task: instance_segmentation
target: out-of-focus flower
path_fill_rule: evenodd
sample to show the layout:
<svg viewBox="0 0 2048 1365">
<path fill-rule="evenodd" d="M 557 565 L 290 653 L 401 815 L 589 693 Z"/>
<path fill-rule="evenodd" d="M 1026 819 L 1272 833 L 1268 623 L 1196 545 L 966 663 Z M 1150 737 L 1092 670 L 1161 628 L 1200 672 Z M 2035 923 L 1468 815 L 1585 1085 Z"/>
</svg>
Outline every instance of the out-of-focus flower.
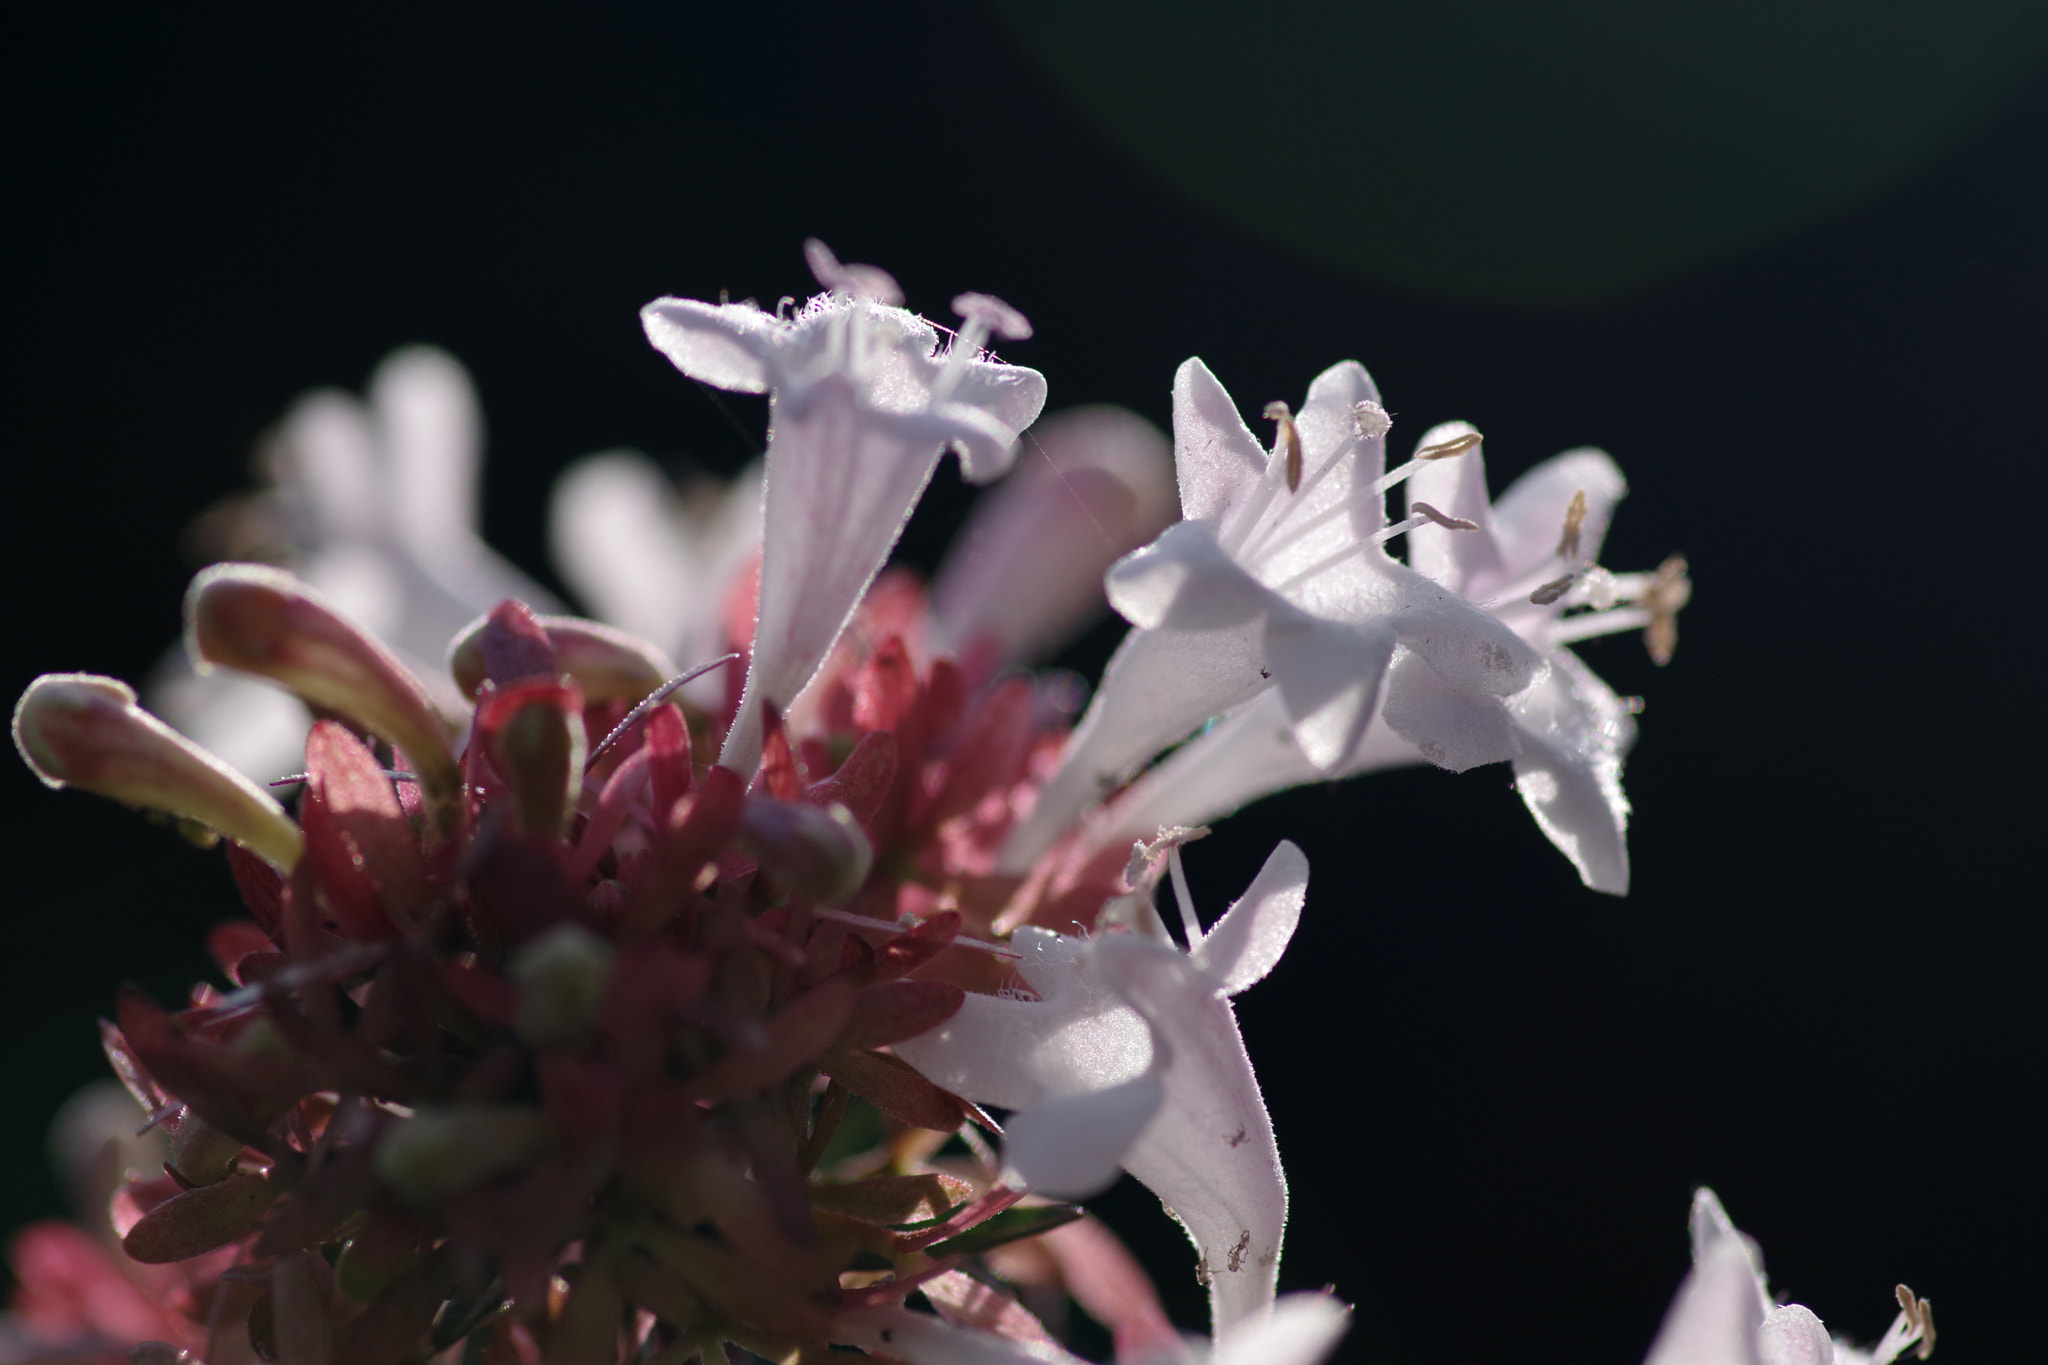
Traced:
<svg viewBox="0 0 2048 1365">
<path fill-rule="evenodd" d="M 1135 627 L 1113 659 L 1054 776 L 1003 853 L 1006 868 L 1027 867 L 1069 828 L 1082 811 L 1206 721 L 1262 695 L 1270 696 L 1293 744 L 1315 772 L 1334 770 L 1357 747 L 1378 701 L 1383 677 L 1398 645 L 1422 662 L 1432 697 L 1450 698 L 1452 705 L 1414 707 L 1389 723 L 1454 766 L 1481 738 L 1468 733 L 1472 710 L 1525 690 L 1542 669 L 1537 652 L 1494 617 L 1389 558 L 1385 541 L 1431 520 L 1426 513 L 1386 526 L 1383 491 L 1434 458 L 1454 458 L 1462 447 L 1422 451 L 1415 463 L 1383 477 L 1386 416 L 1364 368 L 1347 361 L 1318 376 L 1299 415 L 1273 404 L 1279 432 L 1270 455 L 1259 447 L 1220 384 L 1199 360 L 1189 360 L 1175 377 L 1175 458 L 1184 520 L 1108 571 L 1110 603 Z"/>
<path fill-rule="evenodd" d="M 806 250 L 824 292 L 789 319 L 754 306 L 665 298 L 647 305 L 641 316 L 649 338 L 687 376 L 724 389 L 771 394 L 771 425 L 766 461 L 759 607 L 745 693 L 721 751 L 721 763 L 750 777 L 760 761 L 765 707 L 785 711 L 813 677 L 890 551 L 943 452 L 958 449 L 967 478 L 982 483 L 1009 469 L 1018 433 L 1038 415 L 1046 390 L 1038 372 L 997 362 L 980 348 L 993 335 L 1014 339 L 1030 335 L 1022 316 L 984 295 L 962 295 L 953 302 L 967 321 L 943 353 L 932 324 L 894 304 L 902 298 L 891 278 L 872 267 L 842 265 L 818 242 Z"/>
<path fill-rule="evenodd" d="M 1153 917 L 1150 934 L 1076 938 L 1025 927 L 1011 940 L 1023 956 L 1017 968 L 1032 997 L 969 996 L 947 1024 L 897 1045 L 896 1052 L 938 1084 L 974 1100 L 1017 1110 L 1008 1127 L 1005 1160 L 1027 1186 L 1067 1197 L 1098 1191 L 1122 1167 L 1154 1191 L 1184 1225 L 1198 1248 L 1218 1334 L 1271 1306 L 1286 1215 L 1286 1187 L 1274 1136 L 1228 999 L 1267 974 L 1285 951 L 1305 900 L 1308 866 L 1298 847 L 1282 842 L 1247 891 L 1205 934 L 1183 899 L 1187 952 L 1174 947 Z"/>
<path fill-rule="evenodd" d="M 1901 1310 L 1875 1348 L 1865 1351 L 1831 1336 L 1813 1311 L 1799 1304 L 1778 1304 L 1768 1288 L 1759 1251 L 1752 1241 L 1737 1231 L 1711 1190 L 1699 1190 L 1690 1216 L 1694 1266 L 1675 1298 L 1644 1365 L 1889 1365 L 1911 1348 L 1921 1360 L 1931 1355 L 1935 1338 L 1930 1304 L 1901 1285 L 1895 1291 Z"/>
<path fill-rule="evenodd" d="M 1095 406 L 1056 413 L 1031 428 L 1014 473 L 982 497 L 948 552 L 932 589 L 933 648 L 960 659 L 971 678 L 995 667 L 1044 659 L 1105 610 L 1101 575 L 1115 559 L 1156 536 L 1176 515 L 1170 445 L 1150 422 L 1122 408 Z"/>
<path fill-rule="evenodd" d="M 1090 838 L 1106 845 L 1165 826 L 1208 821 L 1263 795 L 1300 784 L 1424 760 L 1455 768 L 1512 759 L 1519 789 L 1540 826 L 1595 890 L 1625 895 L 1630 880 L 1625 838 L 1628 805 L 1620 787 L 1621 763 L 1636 732 L 1630 709 L 1565 645 L 1594 635 L 1642 628 L 1658 661 L 1668 660 L 1678 611 L 1690 594 L 1682 560 L 1672 559 L 1654 574 L 1611 574 L 1596 563 L 1614 506 L 1626 490 L 1620 471 L 1602 451 L 1570 451 L 1532 469 L 1489 506 L 1478 433 L 1464 423 L 1434 427 L 1421 441 L 1423 451 L 1463 443 L 1468 451 L 1456 460 L 1419 462 L 1407 488 L 1410 508 L 1426 503 L 1445 514 L 1443 521 L 1425 515 L 1407 533 L 1413 568 L 1498 618 L 1539 654 L 1547 668 L 1520 694 L 1503 698 L 1449 690 L 1423 661 L 1402 650 L 1389 669 L 1382 714 L 1340 763 L 1325 772 L 1308 763 L 1285 736 L 1286 714 L 1270 699 L 1260 698 L 1224 718 L 1120 794 Z M 1454 752 L 1415 739 L 1434 727 L 1466 737 Z"/>
<path fill-rule="evenodd" d="M 513 596 L 543 611 L 558 609 L 546 593 L 486 547 L 479 536 L 478 485 L 483 428 L 470 378 L 452 356 L 420 345 L 395 352 L 372 374 L 366 402 L 335 390 L 318 390 L 301 397 L 260 451 L 266 491 L 213 514 L 204 528 L 221 558 L 260 559 L 288 567 L 388 643 L 419 677 L 435 682 L 438 702 L 457 710 L 461 701 L 443 681 L 442 657 L 455 633 L 499 600 Z M 151 706 L 181 731 L 246 775 L 265 781 L 294 770 L 312 717 L 289 693 L 229 674 L 199 675 L 181 651 L 164 660 L 145 689 Z"/>
<path fill-rule="evenodd" d="M 679 487 L 660 468 L 639 453 L 613 450 L 575 462 L 558 480 L 549 503 L 549 536 L 554 559 L 564 579 L 596 617 L 659 646 L 687 667 L 715 657 L 733 646 L 724 621 L 730 593 L 757 554 L 761 543 L 761 467 L 753 464 L 729 483 L 702 476 Z M 722 687 L 722 678 L 708 677 L 691 693 L 711 705 Z"/>
</svg>

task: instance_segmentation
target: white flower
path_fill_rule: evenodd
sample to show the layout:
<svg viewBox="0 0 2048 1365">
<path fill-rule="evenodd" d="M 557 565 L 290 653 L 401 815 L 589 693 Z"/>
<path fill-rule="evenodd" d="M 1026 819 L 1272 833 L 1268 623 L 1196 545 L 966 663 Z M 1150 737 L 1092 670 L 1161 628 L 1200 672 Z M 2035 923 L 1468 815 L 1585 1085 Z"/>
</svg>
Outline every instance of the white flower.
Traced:
<svg viewBox="0 0 2048 1365">
<path fill-rule="evenodd" d="M 1263 977 L 1279 960 L 1300 917 L 1308 876 L 1307 860 L 1293 844 L 1282 842 L 1246 892 L 1205 935 L 1183 899 L 1189 951 L 1175 947 L 1152 916 L 1151 933 L 1072 938 L 1029 926 L 1015 934 L 1020 972 L 1038 999 L 970 995 L 949 1023 L 894 1050 L 933 1081 L 968 1098 L 1015 1110 L 1006 1134 L 1005 1163 L 1025 1187 L 1075 1198 L 1108 1184 L 1120 1166 L 1154 1191 L 1188 1230 L 1200 1253 L 1218 1334 L 1272 1305 L 1287 1205 L 1285 1181 L 1270 1123 L 1228 998 Z"/>
<path fill-rule="evenodd" d="M 1219 383 L 1199 360 L 1189 360 L 1177 374 L 1174 393 L 1175 458 L 1184 520 L 1112 568 L 1105 580 L 1111 604 L 1135 626 L 1113 659 L 1055 774 L 1003 851 L 1007 870 L 1027 868 L 1090 804 L 1210 718 L 1262 697 L 1310 768 L 1321 773 L 1339 766 L 1361 741 L 1397 645 L 1419 661 L 1427 701 L 1388 721 L 1415 743 L 1455 765 L 1486 737 L 1467 734 L 1471 715 L 1525 690 L 1542 669 L 1537 653 L 1498 620 L 1386 556 L 1384 542 L 1429 521 L 1427 513 L 1385 526 L 1382 493 L 1415 467 L 1382 476 L 1387 419 L 1370 379 L 1356 362 L 1340 363 L 1317 378 L 1298 417 L 1272 404 L 1280 431 L 1270 456 L 1257 444 Z"/>
<path fill-rule="evenodd" d="M 488 549 L 478 535 L 478 482 L 483 430 L 473 388 L 459 362 L 435 348 L 411 347 L 388 356 L 370 379 L 367 404 L 337 390 L 317 390 L 299 399 L 262 452 L 272 489 L 239 514 L 229 536 L 269 552 L 397 652 L 417 676 L 440 688 L 439 702 L 460 709 L 444 663 L 448 645 L 458 631 L 501 600 L 515 596 L 539 611 L 559 611 L 551 596 Z M 311 719 L 299 700 L 258 680 L 221 673 L 197 675 L 181 649 L 161 664 L 148 689 L 152 706 L 172 724 L 243 773 L 264 781 L 298 769 Z"/>
<path fill-rule="evenodd" d="M 764 704 L 785 710 L 810 681 L 881 567 L 944 450 L 959 450 L 966 478 L 983 483 L 1009 468 L 1018 434 L 1040 412 L 1046 388 L 1038 372 L 994 361 L 979 348 L 992 333 L 1014 338 L 1030 331 L 1021 316 L 986 296 L 961 295 L 954 305 L 968 320 L 945 351 L 932 325 L 895 305 L 895 283 L 873 267 L 843 266 L 815 241 L 806 247 L 814 271 L 827 289 L 789 319 L 753 306 L 664 298 L 642 309 L 649 340 L 691 378 L 729 390 L 771 394 L 771 429 L 766 456 L 760 600 L 746 691 L 720 756 L 723 765 L 750 775 L 760 759 Z"/>
<path fill-rule="evenodd" d="M 596 617 L 652 643 L 687 667 L 712 659 L 729 649 L 723 617 L 731 590 L 760 547 L 762 472 L 755 462 L 729 483 L 703 477 L 678 488 L 665 472 L 637 451 L 612 451 L 586 457 L 569 467 L 558 480 L 549 502 L 549 538 L 554 559 L 562 575 Z M 724 679 L 716 672 L 690 686 L 691 694 L 708 706 L 724 695 Z"/>
<path fill-rule="evenodd" d="M 1101 846 L 1167 825 L 1204 822 L 1262 795 L 1312 781 L 1427 760 L 1455 769 L 1512 759 L 1519 789 L 1540 826 L 1595 890 L 1625 895 L 1630 878 L 1625 839 L 1628 806 L 1620 785 L 1621 762 L 1636 732 L 1630 709 L 1564 645 L 1594 635 L 1643 627 L 1663 658 L 1676 637 L 1672 619 L 1690 591 L 1679 560 L 1654 574 L 1614 575 L 1596 565 L 1615 502 L 1627 491 L 1619 470 L 1602 451 L 1570 451 L 1535 467 L 1489 506 L 1478 433 L 1462 422 L 1434 427 L 1421 441 L 1422 450 L 1469 442 L 1459 459 L 1418 463 L 1407 490 L 1410 508 L 1425 504 L 1470 529 L 1454 530 L 1426 516 L 1407 533 L 1412 568 L 1498 618 L 1540 655 L 1547 668 L 1519 695 L 1500 699 L 1449 688 L 1422 662 L 1403 652 L 1389 670 L 1382 716 L 1340 762 L 1325 770 L 1306 762 L 1284 736 L 1285 714 L 1263 697 L 1228 716 L 1122 794 L 1091 837 Z M 1416 739 L 1431 732 L 1460 734 L 1462 742 L 1449 752 Z"/>
<path fill-rule="evenodd" d="M 1712 1191 L 1702 1188 L 1695 1196 L 1691 1219 L 1694 1267 L 1678 1292 L 1644 1365 L 1888 1365 L 1913 1346 L 1922 1360 L 1931 1354 L 1934 1336 L 1930 1305 L 1900 1285 L 1896 1293 L 1902 1309 L 1878 1345 L 1867 1353 L 1830 1336 L 1819 1318 L 1801 1304 L 1778 1305 L 1768 1290 L 1757 1246 L 1736 1230 Z"/>
</svg>

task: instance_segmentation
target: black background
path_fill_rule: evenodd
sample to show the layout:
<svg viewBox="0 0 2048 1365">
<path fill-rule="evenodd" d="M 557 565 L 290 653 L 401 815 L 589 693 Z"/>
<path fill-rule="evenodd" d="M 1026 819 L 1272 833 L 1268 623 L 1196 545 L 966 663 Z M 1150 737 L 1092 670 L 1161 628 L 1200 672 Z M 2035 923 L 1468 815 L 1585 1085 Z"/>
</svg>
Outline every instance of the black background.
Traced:
<svg viewBox="0 0 2048 1365">
<path fill-rule="evenodd" d="M 2036 869 L 2043 392 L 2048 306 L 2048 81 L 2022 80 L 1958 135 L 1827 216 L 1619 292 L 1514 304 L 1299 259 L 1181 197 L 1093 121 L 989 10 L 939 5 L 498 5 L 68 9 L 8 41 L 10 274 L 5 342 L 7 689 L 49 669 L 141 676 L 177 632 L 183 523 L 243 482 L 252 440 L 306 386 L 359 383 L 392 346 L 433 340 L 472 367 L 490 426 L 484 522 L 496 547 L 541 575 L 544 495 L 568 458 L 617 444 L 733 470 L 752 453 L 721 415 L 643 343 L 634 311 L 650 297 L 803 294 L 802 237 L 890 268 L 928 313 L 965 287 L 998 293 L 1031 315 L 1038 337 L 1004 352 L 1047 373 L 1053 405 L 1118 400 L 1164 423 L 1172 367 L 1201 353 L 1250 413 L 1346 356 L 1368 364 L 1406 431 L 1460 416 L 1485 429 L 1495 484 L 1568 444 L 1605 445 L 1631 478 L 1605 560 L 1632 569 L 1682 548 L 1699 584 L 1675 665 L 1653 670 L 1632 638 L 1589 645 L 1589 661 L 1648 707 L 1628 778 L 1636 891 L 1624 902 L 1589 894 L 1533 828 L 1501 769 L 1390 774 L 1267 802 L 1190 855 L 1205 913 L 1219 912 L 1279 836 L 1301 842 L 1315 867 L 1307 916 L 1284 964 L 1238 1003 L 1294 1186 L 1285 1288 L 1333 1284 L 1361 1310 L 1344 1358 L 1423 1362 L 1639 1360 L 1686 1263 L 1684 1214 L 1693 1185 L 1710 1182 L 1764 1248 L 1780 1289 L 1866 1341 L 1882 1331 L 1900 1278 L 1937 1302 L 1947 1360 L 2020 1360 L 2040 1351 L 2044 902 Z M 56 1211 L 40 1148 L 49 1111 L 99 1067 L 91 1022 L 128 978 L 171 998 L 204 970 L 200 930 L 234 906 L 221 861 L 86 796 L 47 794 L 22 770 L 3 776 L 8 829 L 0 1223 Z M 1191 1256 L 1140 1190 L 1102 1204 L 1153 1264 L 1176 1315 L 1200 1325 Z M 967 497 L 944 471 L 903 552 L 929 566 Z M 1372 129 L 1343 130 L 1330 175 L 1371 174 Z M 1285 100 L 1285 66 L 1248 48 L 1245 73 Z M 1512 199 L 1489 230 L 1514 237 Z"/>
</svg>

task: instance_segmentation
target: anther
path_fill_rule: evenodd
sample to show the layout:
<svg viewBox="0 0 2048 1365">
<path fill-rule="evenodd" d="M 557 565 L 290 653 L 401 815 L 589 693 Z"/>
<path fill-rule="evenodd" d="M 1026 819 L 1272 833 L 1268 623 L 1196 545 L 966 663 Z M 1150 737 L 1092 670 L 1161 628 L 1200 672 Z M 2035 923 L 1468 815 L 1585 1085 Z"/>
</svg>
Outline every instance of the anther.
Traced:
<svg viewBox="0 0 2048 1365">
<path fill-rule="evenodd" d="M 952 301 L 952 310 L 971 324 L 979 324 L 984 335 L 993 335 L 1004 340 L 1019 341 L 1031 338 L 1033 329 L 1027 318 L 1019 311 L 993 295 L 968 291 L 957 296 Z"/>
<path fill-rule="evenodd" d="M 1417 460 L 1437 460 L 1460 455 L 1479 446 L 1483 439 L 1482 434 L 1475 431 L 1438 443 L 1418 449 L 1413 457 Z"/>
<path fill-rule="evenodd" d="M 1566 511 L 1562 534 L 1557 552 L 1559 558 L 1568 561 L 1578 559 L 1582 531 L 1587 512 L 1587 497 L 1584 488 L 1575 491 Z"/>
<path fill-rule="evenodd" d="M 1689 601 L 1691 590 L 1686 561 L 1682 555 L 1672 555 L 1661 564 L 1638 602 L 1651 616 L 1645 632 L 1646 646 L 1654 663 L 1661 666 L 1670 663 L 1678 639 L 1676 620 L 1679 610 Z"/>
<path fill-rule="evenodd" d="M 1908 1327 L 1920 1340 L 1915 1354 L 1918 1359 L 1925 1360 L 1931 1356 L 1935 1342 L 1935 1330 L 1931 1314 L 1931 1302 L 1924 1298 L 1918 1298 L 1904 1283 L 1895 1286 L 1895 1295 L 1906 1318 Z"/>
<path fill-rule="evenodd" d="M 1285 402 L 1276 400 L 1267 404 L 1262 412 L 1265 418 L 1276 423 L 1276 452 L 1284 451 L 1286 482 L 1290 493 L 1298 491 L 1301 483 L 1303 459 L 1301 441 L 1289 407 Z"/>
<path fill-rule="evenodd" d="M 1544 584 L 1531 593 L 1529 600 L 1533 605 L 1546 606 L 1559 600 L 1576 580 L 1576 574 L 1568 573 L 1560 577 Z"/>
<path fill-rule="evenodd" d="M 1392 418 L 1379 403 L 1367 400 L 1354 405 L 1353 412 L 1355 429 L 1359 439 L 1368 441 L 1382 437 L 1391 429 Z"/>
<path fill-rule="evenodd" d="M 884 305 L 900 306 L 905 298 L 898 284 L 886 271 L 871 265 L 842 263 L 825 243 L 815 237 L 803 243 L 806 262 L 820 285 L 829 291 L 867 298 Z"/>
<path fill-rule="evenodd" d="M 1476 522 L 1447 515 L 1426 502 L 1414 501 L 1410 502 L 1410 513 L 1417 514 L 1442 527 L 1455 531 L 1477 531 L 1481 528 Z"/>
</svg>

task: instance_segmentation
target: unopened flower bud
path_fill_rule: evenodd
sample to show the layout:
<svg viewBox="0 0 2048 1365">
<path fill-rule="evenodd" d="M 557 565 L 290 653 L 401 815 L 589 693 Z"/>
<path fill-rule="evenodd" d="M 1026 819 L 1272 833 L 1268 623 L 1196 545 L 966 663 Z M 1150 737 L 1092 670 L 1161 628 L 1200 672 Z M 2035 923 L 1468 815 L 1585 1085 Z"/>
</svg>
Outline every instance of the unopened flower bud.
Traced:
<svg viewBox="0 0 2048 1365">
<path fill-rule="evenodd" d="M 308 585 L 281 570 L 261 565 L 222 563 L 197 575 L 186 597 L 187 647 L 194 660 L 270 678 L 313 705 L 335 712 L 404 751 L 442 831 L 451 831 L 460 814 L 461 780 L 445 727 L 424 687 L 386 647 L 327 603 Z"/>
<path fill-rule="evenodd" d="M 759 862 L 763 875 L 787 892 L 827 907 L 845 903 L 863 885 L 872 866 L 872 848 L 858 822 L 842 804 L 816 805 L 751 798 L 744 803 L 738 845 Z"/>
<path fill-rule="evenodd" d="M 676 666 L 655 646 L 623 630 L 579 618 L 537 616 L 560 671 L 575 680 L 589 703 L 640 700 L 676 675 Z M 486 676 L 481 641 L 487 615 L 466 626 L 450 646 L 449 669 L 463 695 L 475 696 Z"/>
<path fill-rule="evenodd" d="M 529 834 L 560 836 L 574 813 L 581 786 L 587 743 L 582 717 L 582 700 L 576 688 L 536 681 L 487 694 L 478 712 L 477 727 L 512 792 L 511 810 L 520 829 Z"/>
<path fill-rule="evenodd" d="M 418 1209 L 431 1208 L 492 1179 L 522 1167 L 549 1150 L 557 1140 L 554 1126 L 537 1110 L 514 1107 L 473 1107 L 422 1109 L 393 1125 L 379 1141 L 372 1161 L 375 1172 L 405 1204 Z"/>
<path fill-rule="evenodd" d="M 581 925 L 571 922 L 562 924 L 526 944 L 511 961 L 511 975 L 520 993 L 515 1027 L 522 1038 L 534 1046 L 576 1047 L 588 1039 L 602 1005 L 615 953 L 610 944 Z"/>
<path fill-rule="evenodd" d="M 13 736 L 24 761 L 51 787 L 75 786 L 130 805 L 196 821 L 239 843 L 280 870 L 290 872 L 304 845 L 299 829 L 268 793 L 137 706 L 134 691 L 115 679 L 83 674 L 58 674 L 39 677 L 24 693 L 14 713 Z"/>
</svg>

